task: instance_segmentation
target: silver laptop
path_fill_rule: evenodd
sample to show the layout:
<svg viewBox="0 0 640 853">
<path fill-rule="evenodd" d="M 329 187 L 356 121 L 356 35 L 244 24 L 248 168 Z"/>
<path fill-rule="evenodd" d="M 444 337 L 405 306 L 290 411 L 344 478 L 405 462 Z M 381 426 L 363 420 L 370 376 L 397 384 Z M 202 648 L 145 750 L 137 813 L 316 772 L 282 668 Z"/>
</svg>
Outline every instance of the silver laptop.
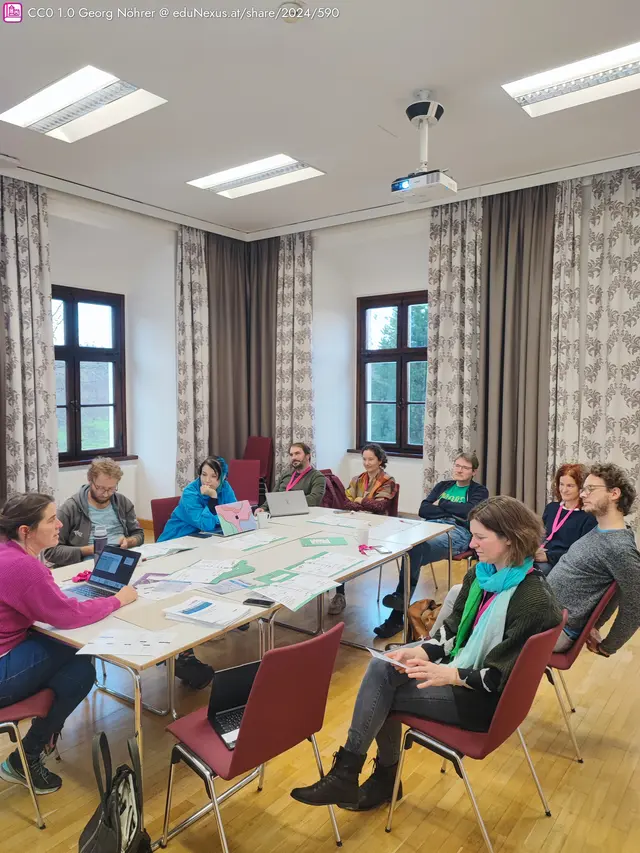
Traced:
<svg viewBox="0 0 640 853">
<path fill-rule="evenodd" d="M 298 515 L 309 514 L 309 509 L 306 497 L 303 491 L 299 490 L 292 490 L 288 492 L 267 493 L 266 496 L 269 511 L 272 517 L 280 517 Z"/>
</svg>

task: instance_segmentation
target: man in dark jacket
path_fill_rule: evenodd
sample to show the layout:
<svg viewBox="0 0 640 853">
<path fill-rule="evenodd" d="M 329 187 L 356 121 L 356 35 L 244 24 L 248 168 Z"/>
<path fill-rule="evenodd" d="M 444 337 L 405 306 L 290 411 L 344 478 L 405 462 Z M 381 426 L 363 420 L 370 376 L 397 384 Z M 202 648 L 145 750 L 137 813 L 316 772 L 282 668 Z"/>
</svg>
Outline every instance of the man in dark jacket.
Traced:
<svg viewBox="0 0 640 853">
<path fill-rule="evenodd" d="M 111 458 L 98 457 L 91 462 L 87 473 L 88 482 L 74 495 L 66 500 L 58 510 L 58 517 L 62 524 L 59 535 L 59 544 L 45 551 L 44 558 L 49 565 L 56 567 L 74 564 L 93 555 L 94 549 L 93 541 L 96 526 L 104 526 L 107 531 L 108 543 L 125 548 L 135 548 L 144 543 L 144 532 L 137 520 L 133 503 L 118 491 L 118 485 L 123 473 L 121 467 Z"/>
<path fill-rule="evenodd" d="M 472 508 L 489 496 L 487 488 L 473 480 L 479 466 L 476 453 L 461 453 L 456 457 L 453 467 L 453 479 L 439 482 L 421 504 L 419 514 L 424 520 L 454 525 L 451 535 L 453 555 L 467 550 L 471 538 L 467 517 Z M 411 549 L 409 553 L 411 596 L 417 586 L 422 565 L 447 558 L 449 553 L 449 536 L 444 533 Z M 392 637 L 403 629 L 404 589 L 404 570 L 401 570 L 397 590 L 383 598 L 384 606 L 391 608 L 392 612 L 385 622 L 373 629 L 376 635 L 383 638 Z"/>
</svg>

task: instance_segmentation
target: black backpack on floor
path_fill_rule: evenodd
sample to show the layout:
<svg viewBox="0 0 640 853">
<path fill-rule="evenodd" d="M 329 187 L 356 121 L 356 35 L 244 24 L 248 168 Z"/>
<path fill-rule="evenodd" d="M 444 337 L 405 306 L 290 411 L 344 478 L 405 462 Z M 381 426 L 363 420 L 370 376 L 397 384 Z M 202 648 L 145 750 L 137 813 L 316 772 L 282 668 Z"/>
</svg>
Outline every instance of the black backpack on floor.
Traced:
<svg viewBox="0 0 640 853">
<path fill-rule="evenodd" d="M 138 747 L 135 738 L 128 739 L 128 748 L 133 768 L 125 764 L 119 766 L 113 776 L 110 750 L 105 733 L 101 732 L 94 736 L 92 746 L 93 766 L 100 798 L 100 803 L 81 835 L 79 841 L 79 853 L 151 853 L 151 842 L 143 824 L 142 801 L 142 777 Z"/>
</svg>

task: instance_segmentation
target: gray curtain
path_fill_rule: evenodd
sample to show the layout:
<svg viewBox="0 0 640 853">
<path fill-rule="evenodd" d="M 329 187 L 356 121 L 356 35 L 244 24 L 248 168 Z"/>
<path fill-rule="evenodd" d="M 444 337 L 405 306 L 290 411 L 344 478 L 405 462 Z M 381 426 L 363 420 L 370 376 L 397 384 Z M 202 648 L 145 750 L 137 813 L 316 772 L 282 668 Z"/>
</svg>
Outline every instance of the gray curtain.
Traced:
<svg viewBox="0 0 640 853">
<path fill-rule="evenodd" d="M 516 497 L 541 513 L 546 501 L 546 477 L 549 405 L 550 323 L 553 260 L 554 218 L 556 183 L 488 197 L 484 200 L 478 429 L 478 447 L 484 480 L 491 494 L 506 494 Z"/>
<path fill-rule="evenodd" d="M 274 436 L 274 426 L 276 312 L 279 242 L 277 238 L 246 243 L 209 233 L 207 251 L 211 353 L 210 396 L 210 451 L 228 458 L 241 458 L 248 435 Z"/>
<path fill-rule="evenodd" d="M 178 234 L 176 280 L 176 326 L 178 417 L 177 445 L 176 484 L 179 493 L 195 478 L 198 465 L 208 455 L 209 439 L 209 386 L 210 382 L 209 361 L 209 321 L 207 275 L 205 258 L 207 234 L 198 229 L 181 226 Z"/>
<path fill-rule="evenodd" d="M 55 379 L 50 278 L 47 194 L 40 186 L 0 175 L 0 321 L 2 325 L 0 368 L 2 408 L 1 414 L 0 493 L 9 495 L 16 492 L 39 491 L 54 495 L 57 483 L 58 457 Z"/>
</svg>

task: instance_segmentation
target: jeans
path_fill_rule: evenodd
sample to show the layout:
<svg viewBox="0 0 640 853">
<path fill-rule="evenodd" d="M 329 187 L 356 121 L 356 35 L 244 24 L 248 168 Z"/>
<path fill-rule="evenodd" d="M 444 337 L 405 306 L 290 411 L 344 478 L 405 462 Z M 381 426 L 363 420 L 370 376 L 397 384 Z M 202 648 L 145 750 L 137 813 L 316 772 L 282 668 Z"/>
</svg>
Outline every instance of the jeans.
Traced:
<svg viewBox="0 0 640 853">
<path fill-rule="evenodd" d="M 449 536 L 445 533 L 430 540 L 415 546 L 409 551 L 411 596 L 413 594 L 420 578 L 421 567 L 425 564 L 448 558 L 449 552 Z M 452 544 L 452 556 L 468 549 L 471 538 L 471 534 L 466 528 L 456 525 L 450 532 Z M 396 591 L 398 595 L 404 596 L 404 565 L 400 572 L 399 582 Z"/>
<path fill-rule="evenodd" d="M 8 706 L 32 696 L 44 688 L 50 688 L 56 697 L 46 718 L 35 719 L 23 740 L 25 752 L 29 758 L 39 756 L 52 737 L 60 732 L 67 718 L 89 693 L 95 680 L 95 669 L 90 656 L 76 656 L 76 649 L 60 643 L 48 637 L 32 632 L 15 648 L 0 658 L 0 707 Z"/>
<path fill-rule="evenodd" d="M 400 758 L 401 738 L 401 723 L 396 720 L 388 720 L 389 714 L 394 711 L 407 712 L 421 718 L 456 726 L 461 725 L 454 697 L 454 689 L 451 685 L 419 689 L 415 680 L 411 679 L 403 672 L 399 672 L 390 664 L 375 659 L 370 662 L 359 690 L 345 748 L 351 752 L 360 755 L 365 755 L 374 739 L 377 741 L 380 765 L 387 767 L 396 764 Z"/>
</svg>

